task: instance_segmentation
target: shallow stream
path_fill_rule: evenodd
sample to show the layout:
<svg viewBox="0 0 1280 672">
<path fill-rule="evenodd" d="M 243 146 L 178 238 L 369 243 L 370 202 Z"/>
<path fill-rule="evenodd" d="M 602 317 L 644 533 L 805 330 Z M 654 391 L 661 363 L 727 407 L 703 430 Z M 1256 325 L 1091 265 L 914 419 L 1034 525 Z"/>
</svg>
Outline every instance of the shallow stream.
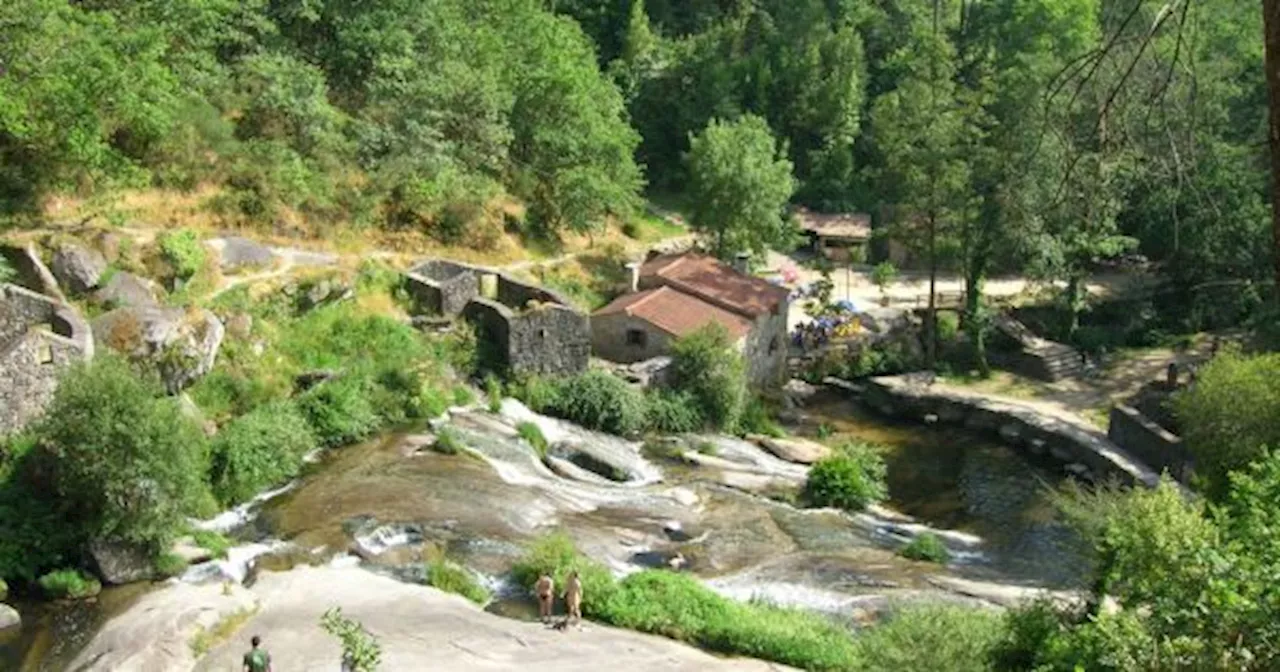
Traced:
<svg viewBox="0 0 1280 672">
<path fill-rule="evenodd" d="M 824 391 L 800 409 L 790 431 L 828 441 L 861 440 L 884 446 L 890 496 L 883 506 L 858 515 L 798 509 L 789 502 L 803 482 L 805 468 L 779 460 L 753 444 L 723 437 L 687 437 L 670 441 L 698 461 L 642 456 L 641 445 L 582 430 L 507 402 L 500 417 L 476 410 L 453 413 L 447 422 L 474 453 L 446 456 L 429 450 L 429 432 L 399 434 L 322 455 L 292 487 L 265 502 L 208 523 L 225 529 L 242 545 L 235 554 L 258 569 L 283 569 L 298 563 L 355 562 L 410 580 L 420 580 L 426 550 L 435 547 L 478 573 L 503 595 L 490 609 L 507 615 L 528 617 L 523 597 L 502 579 L 529 540 L 556 528 L 570 534 L 582 550 L 621 574 L 681 558 L 685 568 L 723 594 L 740 599 L 763 598 L 864 622 L 898 601 L 921 599 L 974 600 L 946 581 L 1055 589 L 1072 588 L 1083 568 L 1069 532 L 1057 521 L 1045 490 L 1061 481 L 1060 466 L 1033 463 L 1010 449 L 957 429 L 898 425 L 869 414 L 844 396 Z M 147 586 L 108 589 L 96 601 L 74 605 L 22 605 L 24 627 L 0 645 L 0 669 L 61 670 L 106 618 L 124 610 Z M 922 529 L 937 529 L 954 554 L 947 567 L 907 561 L 894 552 Z M 560 454 L 587 457 L 544 464 L 514 432 L 516 422 L 535 421 Z M 194 567 L 184 580 L 241 580 L 244 562 Z M 607 472 L 596 474 L 578 465 L 611 464 Z"/>
</svg>

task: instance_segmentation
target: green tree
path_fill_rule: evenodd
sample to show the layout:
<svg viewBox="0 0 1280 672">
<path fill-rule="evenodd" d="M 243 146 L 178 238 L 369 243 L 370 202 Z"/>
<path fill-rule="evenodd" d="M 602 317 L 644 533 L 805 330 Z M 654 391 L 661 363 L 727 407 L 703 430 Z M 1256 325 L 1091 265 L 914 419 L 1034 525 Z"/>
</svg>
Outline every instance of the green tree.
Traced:
<svg viewBox="0 0 1280 672">
<path fill-rule="evenodd" d="M 1216 499 L 1224 497 L 1229 490 L 1231 472 L 1242 469 L 1260 457 L 1267 446 L 1280 445 L 1280 354 L 1249 356 L 1230 350 L 1221 353 L 1198 371 L 1196 385 L 1177 394 L 1172 401 L 1184 443 L 1195 457 L 1197 477 L 1204 479 L 1207 492 Z"/>
<path fill-rule="evenodd" d="M 677 340 L 672 347 L 671 385 L 682 393 L 689 395 L 697 407 L 701 418 L 723 431 L 734 431 L 748 401 L 746 364 L 735 348 L 726 329 L 718 323 L 711 323 Z"/>
<path fill-rule="evenodd" d="M 186 525 L 186 518 L 207 501 L 208 490 L 202 476 L 207 470 L 207 446 L 202 430 L 183 414 L 175 400 L 164 396 L 156 383 L 140 379 L 124 361 L 101 355 L 93 363 L 73 368 L 63 379 L 44 419 L 36 428 L 38 459 L 54 467 L 49 493 L 64 518 L 63 524 L 78 530 L 84 542 L 101 539 L 131 542 L 159 552 Z"/>
<path fill-rule="evenodd" d="M 747 115 L 731 123 L 714 119 L 699 136 L 691 138 L 687 160 L 691 178 L 689 188 L 691 225 L 696 230 L 713 237 L 717 256 L 727 259 L 740 252 L 762 253 L 769 247 L 785 247 L 794 240 L 794 229 L 783 211 L 795 188 L 791 163 L 777 144 L 766 122 L 758 116 Z"/>
</svg>

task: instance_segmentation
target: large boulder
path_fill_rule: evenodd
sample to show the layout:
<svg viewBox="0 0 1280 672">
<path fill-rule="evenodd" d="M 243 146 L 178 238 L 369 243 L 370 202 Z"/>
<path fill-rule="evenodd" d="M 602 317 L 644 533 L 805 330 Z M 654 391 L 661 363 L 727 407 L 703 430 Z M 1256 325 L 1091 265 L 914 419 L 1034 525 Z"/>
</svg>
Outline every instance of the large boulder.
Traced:
<svg viewBox="0 0 1280 672">
<path fill-rule="evenodd" d="M 105 583 L 117 585 L 152 579 L 155 573 L 151 556 L 146 550 L 135 545 L 124 542 L 99 540 L 90 544 L 89 552 L 99 575 Z"/>
<path fill-rule="evenodd" d="M 799 464 L 812 464 L 830 455 L 832 451 L 827 446 L 813 441 L 801 438 L 782 438 L 760 437 L 757 442 L 765 449 L 780 459 Z"/>
<path fill-rule="evenodd" d="M 175 393 L 189 386 L 212 369 L 225 333 L 225 328 L 212 312 L 202 309 L 188 309 L 151 306 L 122 308 L 106 313 L 92 322 L 92 329 L 97 343 L 124 354 L 135 360 L 150 363 L 156 368 L 169 391 Z"/>
<path fill-rule="evenodd" d="M 6 604 L 0 604 L 0 631 L 19 626 L 21 623 L 21 618 L 19 612 L 12 607 Z"/>
<path fill-rule="evenodd" d="M 53 255 L 52 266 L 53 274 L 62 285 L 77 294 L 86 292 L 98 286 L 100 280 L 107 267 L 106 259 L 98 252 L 77 244 L 68 243 L 60 246 Z"/>
<path fill-rule="evenodd" d="M 219 250 L 219 264 L 222 271 L 235 271 L 245 269 L 265 268 L 271 265 L 276 258 L 275 254 L 270 248 L 251 240 L 238 237 L 231 237 L 212 242 L 213 246 Z"/>
<path fill-rule="evenodd" d="M 141 307 L 157 305 L 157 287 L 152 281 L 127 272 L 117 272 L 112 275 L 102 288 L 95 292 L 93 297 L 95 301 L 104 306 L 117 307 Z"/>
</svg>

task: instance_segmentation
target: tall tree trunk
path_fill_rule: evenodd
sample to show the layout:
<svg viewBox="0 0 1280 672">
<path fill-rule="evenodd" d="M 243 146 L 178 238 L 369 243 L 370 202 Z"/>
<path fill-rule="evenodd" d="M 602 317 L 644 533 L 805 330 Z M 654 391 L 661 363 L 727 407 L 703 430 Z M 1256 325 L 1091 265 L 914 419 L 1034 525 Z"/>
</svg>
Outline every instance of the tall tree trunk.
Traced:
<svg viewBox="0 0 1280 672">
<path fill-rule="evenodd" d="M 965 324 L 981 377 L 985 378 L 990 375 L 990 366 L 987 360 L 985 338 L 987 329 L 986 320 L 982 313 L 981 295 L 986 263 L 985 259 L 975 259 L 970 261 L 965 280 Z"/>
<path fill-rule="evenodd" d="M 1079 327 L 1079 316 L 1084 306 L 1083 294 L 1084 282 L 1079 273 L 1071 272 L 1067 280 L 1066 295 L 1068 313 L 1067 338 L 1068 342 L 1072 342 Z"/>
<path fill-rule="evenodd" d="M 1280 0 L 1263 0 L 1265 44 L 1265 63 L 1269 94 L 1269 135 L 1271 151 L 1272 195 L 1273 270 L 1277 284 L 1276 293 L 1280 297 Z"/>
<path fill-rule="evenodd" d="M 935 368 L 938 342 L 937 331 L 936 290 L 937 266 L 936 241 L 936 213 L 930 211 L 928 222 L 929 285 L 929 296 L 925 327 L 926 345 L 926 368 L 930 370 Z"/>
</svg>

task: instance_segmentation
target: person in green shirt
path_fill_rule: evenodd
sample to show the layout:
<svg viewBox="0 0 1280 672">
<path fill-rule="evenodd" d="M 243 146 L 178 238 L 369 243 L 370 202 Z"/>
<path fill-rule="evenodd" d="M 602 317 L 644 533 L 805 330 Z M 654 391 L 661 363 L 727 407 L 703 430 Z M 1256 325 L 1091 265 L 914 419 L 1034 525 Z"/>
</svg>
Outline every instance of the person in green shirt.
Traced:
<svg viewBox="0 0 1280 672">
<path fill-rule="evenodd" d="M 264 649 L 260 647 L 261 638 L 256 635 L 251 638 L 252 649 L 244 655 L 243 662 L 243 672 L 272 672 L 271 661 L 270 654 Z"/>
</svg>

